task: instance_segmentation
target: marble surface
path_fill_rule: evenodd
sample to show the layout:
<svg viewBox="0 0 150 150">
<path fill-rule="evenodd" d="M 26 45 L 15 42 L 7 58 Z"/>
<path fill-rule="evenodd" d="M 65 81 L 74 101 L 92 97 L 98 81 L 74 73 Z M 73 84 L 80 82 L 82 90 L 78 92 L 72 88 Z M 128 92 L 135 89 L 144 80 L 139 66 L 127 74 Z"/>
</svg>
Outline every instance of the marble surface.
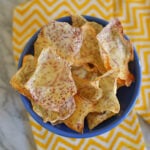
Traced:
<svg viewBox="0 0 150 150">
<path fill-rule="evenodd" d="M 23 106 L 17 93 L 10 87 L 9 82 L 11 76 L 16 72 L 16 68 L 15 64 L 13 60 L 12 45 L 11 40 L 12 42 L 12 11 L 15 6 L 20 3 L 25 1 L 27 0 L 0 0 L 0 33 L 1 31 L 0 38 L 0 150 L 36 150 L 36 149 L 33 138 L 31 129 L 29 125 L 29 121 L 27 115 L 27 114 Z M 141 119 L 140 120 L 140 124 L 141 124 L 145 140 L 147 147 L 150 150 L 150 126 Z"/>
<path fill-rule="evenodd" d="M 29 121 L 27 116 L 27 112 L 25 110 L 18 94 L 10 87 L 9 82 L 11 76 L 16 72 L 16 68 L 15 64 L 13 60 L 12 45 L 12 11 L 15 6 L 20 3 L 24 1 L 22 0 L 0 0 L 0 33 L 1 31 L 0 38 L 0 150 L 36 150 L 36 149 L 33 138 L 31 129 L 29 125 Z"/>
</svg>

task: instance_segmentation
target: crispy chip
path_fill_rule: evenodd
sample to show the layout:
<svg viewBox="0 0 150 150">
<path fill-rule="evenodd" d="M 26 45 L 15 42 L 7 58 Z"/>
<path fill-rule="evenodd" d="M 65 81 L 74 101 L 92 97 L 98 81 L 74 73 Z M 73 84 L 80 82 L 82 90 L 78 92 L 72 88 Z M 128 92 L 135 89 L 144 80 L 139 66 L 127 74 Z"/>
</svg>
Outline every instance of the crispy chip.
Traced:
<svg viewBox="0 0 150 150">
<path fill-rule="evenodd" d="M 119 78 L 119 79 L 124 80 L 124 84 L 127 86 L 131 86 L 130 85 L 134 79 L 133 75 L 129 72 L 128 65 L 129 61 L 133 60 L 133 49 L 132 45 L 130 41 L 125 39 L 123 33 L 123 28 L 119 20 L 118 19 L 114 19 L 105 27 L 103 29 L 97 36 L 97 38 L 99 42 L 101 56 L 104 62 L 104 65 L 107 70 L 119 68 L 120 69 Z"/>
<path fill-rule="evenodd" d="M 11 78 L 10 83 L 15 90 L 16 90 L 23 95 L 30 99 L 31 99 L 31 96 L 29 92 L 25 89 L 24 85 L 29 79 L 33 73 L 35 69 L 36 65 L 36 61 L 32 55 L 26 55 L 25 57 L 24 55 L 22 67 L 18 70 L 16 74 Z"/>
<path fill-rule="evenodd" d="M 46 47 L 52 46 L 56 48 L 56 52 L 59 56 L 72 62 L 73 57 L 77 54 L 80 49 L 82 42 L 82 36 L 81 29 L 79 28 L 73 27 L 67 23 L 65 22 L 52 21 L 48 23 L 50 24 L 44 26 L 41 30 L 38 36 L 38 38 L 34 45 L 34 51 L 35 57 L 38 57 L 41 52 L 43 49 L 44 48 L 48 48 Z"/>
<path fill-rule="evenodd" d="M 81 67 L 72 66 L 72 67 L 71 71 L 73 76 L 77 76 L 77 77 L 91 81 L 95 79 L 96 79 L 96 77 L 100 76 L 99 72 L 87 71 L 89 70 L 84 68 L 86 67 L 80 66 Z"/>
<path fill-rule="evenodd" d="M 84 128 L 84 121 L 85 117 L 90 113 L 88 112 L 93 112 L 94 110 L 94 104 L 90 101 L 86 99 L 84 99 L 77 95 L 75 95 L 74 98 L 75 98 L 76 108 L 75 112 L 71 115 L 68 119 L 64 120 L 64 124 L 73 130 L 78 131 L 76 132 L 82 133 Z"/>
<path fill-rule="evenodd" d="M 34 111 L 41 117 L 42 117 L 45 122 L 52 122 L 50 123 L 55 124 L 60 123 L 60 121 L 66 119 L 67 115 L 66 117 L 65 111 L 60 113 L 48 110 L 47 110 L 35 102 L 32 97 L 28 90 L 24 87 L 25 84 L 29 79 L 35 70 L 37 61 L 36 60 L 32 55 L 26 55 L 23 60 L 23 62 L 22 66 L 15 75 L 11 78 L 10 83 L 14 89 L 15 89 L 20 93 L 25 96 L 31 101 L 33 108 Z"/>
<path fill-rule="evenodd" d="M 34 101 L 44 108 L 61 114 L 65 117 L 67 117 L 72 114 L 75 109 L 75 103 L 73 97 L 76 93 L 77 92 L 76 87 L 71 74 L 70 64 L 65 60 L 56 55 L 51 48 L 48 48 L 43 50 L 38 59 L 37 65 L 35 71 L 31 77 L 27 82 L 25 85 L 26 89 L 29 90 L 30 94 L 31 94 Z"/>
<path fill-rule="evenodd" d="M 98 86 L 99 81 L 95 82 L 89 81 L 90 80 L 80 78 L 76 76 L 73 76 L 73 78 L 77 87 L 78 95 L 82 98 L 87 99 L 91 101 L 96 102 L 102 97 L 102 89 L 98 87 L 99 85 Z"/>
<path fill-rule="evenodd" d="M 112 115 L 118 113 L 120 109 L 120 107 L 117 96 L 116 97 L 117 85 L 117 81 L 118 71 L 115 71 L 115 72 L 112 70 L 107 72 L 103 75 L 101 76 L 96 80 L 99 80 L 99 85 L 102 90 L 103 90 L 103 94 L 102 99 L 101 97 L 95 107 L 95 112 L 98 113 L 111 112 L 111 113 L 106 113 L 106 115 L 103 115 L 103 117 L 105 119 L 100 119 L 102 116 L 100 117 L 96 116 L 96 118 L 92 113 L 88 114 L 87 119 L 89 124 L 88 125 L 91 130 L 93 128 L 103 121 L 107 119 L 106 117 L 108 117 L 112 114 Z M 93 121 L 91 125 L 91 117 Z"/>
<path fill-rule="evenodd" d="M 110 111 L 106 111 L 102 113 L 93 112 L 95 113 L 89 113 L 89 115 L 87 117 L 88 126 L 90 130 L 91 130 L 101 123 L 114 115 L 116 114 Z"/>
<path fill-rule="evenodd" d="M 62 114 L 62 111 L 61 113 L 52 111 L 47 109 L 46 109 L 37 103 L 33 100 L 31 100 L 32 106 L 33 106 L 33 110 L 41 117 L 42 117 L 43 121 L 45 122 L 49 122 L 54 125 L 62 123 L 62 120 L 66 119 L 68 116 L 65 114 L 66 112 Z"/>
<path fill-rule="evenodd" d="M 93 27 L 94 31 L 95 29 L 96 34 L 100 33 L 103 28 L 103 26 L 97 23 L 92 21 L 93 22 L 86 22 L 86 24 L 92 27 Z"/>
<path fill-rule="evenodd" d="M 50 109 L 46 109 L 42 106 L 37 103 L 32 99 L 30 99 L 32 104 L 33 110 L 42 118 L 44 122 L 49 122 L 54 125 L 62 123 L 62 120 L 66 119 L 68 116 L 67 117 L 66 112 L 62 113 L 61 111 L 61 113 L 49 110 Z"/>
<path fill-rule="evenodd" d="M 86 98 L 84 98 L 78 95 L 79 94 L 75 95 L 76 111 L 67 119 L 64 122 L 68 127 L 78 132 L 83 132 L 84 124 L 84 120 L 87 115 L 88 115 L 87 120 L 90 115 L 92 115 L 94 121 L 94 117 L 92 113 L 93 112 L 101 113 L 109 111 L 111 112 L 110 114 L 118 113 L 120 109 L 120 106 L 118 100 L 116 96 L 116 85 L 117 73 L 114 73 L 114 71 L 109 71 L 102 76 L 98 78 L 95 82 L 99 81 L 99 85 L 102 90 L 103 90 L 103 94 L 102 96 L 97 103 L 94 102 Z M 99 119 L 95 118 L 95 123 L 91 124 L 93 125 L 88 125 L 90 128 L 99 124 L 99 122 L 102 122 L 102 120 L 104 121 L 109 115 L 110 117 L 109 113 L 105 115 L 104 114 L 103 118 L 104 119 Z M 88 122 L 92 123 L 91 122 L 91 116 L 90 119 Z M 78 85 L 77 86 L 78 88 Z M 99 121 L 96 121 L 97 120 Z"/>
<path fill-rule="evenodd" d="M 91 68 L 95 68 L 93 67 L 97 68 L 93 70 L 97 70 L 101 73 L 104 73 L 105 71 L 105 69 L 102 61 L 101 58 L 99 51 L 99 47 L 98 42 L 96 38 L 96 33 L 93 27 L 86 23 L 82 26 L 83 41 L 80 51 L 80 53 L 78 53 L 75 64 L 80 66 L 81 65 L 87 65 L 88 68 L 90 63 L 91 64 L 94 66 Z M 90 71 L 89 69 L 88 71 Z"/>
<path fill-rule="evenodd" d="M 45 37 L 44 28 L 45 27 L 43 27 L 38 35 L 38 37 L 34 44 L 34 56 L 38 58 L 40 54 L 43 49 L 49 47 L 53 45 L 51 41 L 49 40 L 47 40 L 49 39 Z"/>
<path fill-rule="evenodd" d="M 111 111 L 115 113 L 118 113 L 120 109 L 120 107 L 117 96 L 116 95 L 117 89 L 117 85 L 118 71 L 111 70 L 107 72 L 98 78 L 97 77 L 96 83 L 98 79 L 99 81 L 99 86 L 102 90 L 103 92 L 103 96 L 98 102 L 96 106 L 100 112 L 109 111 Z"/>
<path fill-rule="evenodd" d="M 103 28 L 102 25 L 101 25 L 97 23 L 92 21 L 90 22 L 86 20 L 83 16 L 75 14 L 76 15 L 72 14 L 71 13 L 72 25 L 72 26 L 77 27 L 81 27 L 85 24 L 87 24 L 94 28 L 94 29 L 96 32 L 97 35 L 102 29 Z"/>
<path fill-rule="evenodd" d="M 71 71 L 73 76 L 78 76 L 80 78 L 86 78 L 88 71 L 87 73 L 87 69 L 86 71 L 82 66 L 76 67 L 78 66 L 72 66 Z"/>
<path fill-rule="evenodd" d="M 79 15 L 75 14 L 76 15 L 72 14 L 71 13 L 72 25 L 72 26 L 76 27 L 80 27 L 86 23 L 86 19 L 83 17 Z"/>
</svg>

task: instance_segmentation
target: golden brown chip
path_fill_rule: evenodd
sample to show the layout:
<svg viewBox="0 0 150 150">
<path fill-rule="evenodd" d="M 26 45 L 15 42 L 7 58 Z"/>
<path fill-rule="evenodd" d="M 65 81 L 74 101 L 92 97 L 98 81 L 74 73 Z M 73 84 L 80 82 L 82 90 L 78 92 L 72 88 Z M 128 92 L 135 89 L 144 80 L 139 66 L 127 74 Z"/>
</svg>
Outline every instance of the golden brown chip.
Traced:
<svg viewBox="0 0 150 150">
<path fill-rule="evenodd" d="M 92 28 L 93 26 L 94 31 L 95 29 L 96 34 L 100 33 L 103 28 L 103 26 L 97 23 L 92 21 L 93 22 L 86 22 L 86 24 L 91 26 Z"/>
<path fill-rule="evenodd" d="M 87 117 L 88 126 L 90 130 L 91 130 L 101 123 L 114 115 L 115 115 L 113 112 L 109 111 L 104 111 L 106 112 L 99 113 L 95 112 L 93 113 L 89 113 Z"/>
<path fill-rule="evenodd" d="M 31 76 L 35 70 L 37 61 L 36 61 L 32 55 L 26 55 L 23 60 L 23 64 L 22 66 L 15 75 L 14 75 L 10 81 L 10 83 L 13 87 L 14 88 L 29 99 L 31 101 L 33 108 L 34 111 L 41 117 L 42 117 L 45 122 L 51 122 L 53 124 L 57 124 L 59 122 L 60 124 L 60 120 L 63 120 L 67 118 L 70 114 L 65 107 L 73 105 L 71 98 L 65 106 L 64 104 L 61 109 L 61 113 L 56 112 L 52 111 L 49 109 L 45 109 L 45 108 L 41 106 L 36 102 L 35 101 L 30 93 L 25 87 L 26 82 L 31 78 Z M 73 111 L 72 108 L 71 111 Z"/>
<path fill-rule="evenodd" d="M 77 87 L 77 92 L 80 97 L 91 101 L 96 102 L 102 97 L 102 89 L 98 87 L 99 85 L 98 86 L 99 81 L 95 82 L 89 81 L 90 80 L 80 78 L 76 76 L 73 76 L 73 78 Z"/>
<path fill-rule="evenodd" d="M 32 106 L 33 106 L 33 110 L 41 117 L 42 117 L 43 121 L 45 122 L 49 122 L 54 125 L 62 123 L 63 122 L 61 121 L 65 119 L 63 114 L 61 113 L 55 112 L 44 108 L 37 103 L 33 100 L 31 100 Z"/>
<path fill-rule="evenodd" d="M 49 38 L 45 37 L 44 28 L 45 27 L 42 27 L 40 33 L 39 32 L 38 37 L 34 44 L 34 56 L 38 58 L 40 54 L 43 49 L 49 47 L 53 45 L 51 41 L 47 39 Z"/>
<path fill-rule="evenodd" d="M 77 56 L 76 60 L 75 65 L 87 65 L 88 69 L 89 68 L 89 64 L 93 65 L 92 69 L 97 70 L 101 73 L 104 73 L 105 71 L 105 69 L 100 55 L 98 42 L 96 38 L 96 33 L 93 27 L 86 23 L 80 28 L 82 29 L 83 39 L 82 45 L 80 51 Z M 90 71 L 89 69 L 88 71 Z"/>
<path fill-rule="evenodd" d="M 41 117 L 42 117 L 45 122 L 51 122 L 53 124 L 57 124 L 60 120 L 65 119 L 66 117 L 64 118 L 64 114 L 62 112 L 61 114 L 59 113 L 48 110 L 45 109 L 36 103 L 32 97 L 29 91 L 25 88 L 25 84 L 29 79 L 35 70 L 37 61 L 36 60 L 32 55 L 27 55 L 23 58 L 23 62 L 22 66 L 15 75 L 11 78 L 10 83 L 14 89 L 18 91 L 21 94 L 25 96 L 31 101 L 33 108 L 34 111 Z"/>
<path fill-rule="evenodd" d="M 94 28 L 94 29 L 97 35 L 101 30 L 102 30 L 103 26 L 95 22 L 91 21 L 91 22 L 86 20 L 83 16 L 75 14 L 71 14 L 72 24 L 72 26 L 77 27 L 81 27 L 85 24 L 87 24 Z"/>
<path fill-rule="evenodd" d="M 25 87 L 26 82 L 28 81 L 35 70 L 36 66 L 36 61 L 32 55 L 26 55 L 23 60 L 23 64 L 21 68 L 18 71 L 12 78 L 10 81 L 10 83 L 13 87 L 14 88 L 20 93 L 29 98 L 29 101 L 30 99 L 33 106 L 33 110 L 47 122 L 48 121 L 49 121 L 54 124 L 56 124 L 57 121 L 62 120 L 67 118 L 70 114 L 65 114 L 69 112 L 65 112 L 68 111 L 63 107 L 73 105 L 71 98 L 66 104 L 67 105 L 62 106 L 62 108 L 61 113 L 55 112 L 50 110 L 46 110 L 46 109 L 37 104 L 29 92 Z M 72 112 L 72 109 L 71 110 Z"/>
<path fill-rule="evenodd" d="M 23 95 L 30 99 L 31 99 L 31 96 L 29 92 L 25 89 L 24 85 L 29 79 L 33 73 L 35 69 L 36 65 L 36 61 L 32 55 L 26 55 L 25 57 L 24 55 L 22 67 L 18 70 L 16 74 L 11 78 L 10 83 L 15 90 L 16 90 Z"/>
<path fill-rule="evenodd" d="M 97 38 L 99 42 L 101 56 L 104 62 L 104 65 L 107 70 L 114 69 L 118 68 L 120 71 L 118 78 L 122 80 L 123 81 L 124 79 L 124 85 L 129 86 L 134 81 L 134 77 L 130 72 L 128 68 L 128 65 L 129 61 L 133 60 L 133 49 L 132 45 L 130 41 L 125 39 L 124 36 L 123 32 L 123 28 L 119 20 L 118 19 L 114 19 L 105 27 L 103 29 L 97 36 Z"/>
<path fill-rule="evenodd" d="M 42 118 L 45 123 L 45 120 L 48 116 L 48 114 L 46 110 L 44 109 L 33 100 L 31 98 L 31 102 L 33 109 L 33 111 L 37 113 L 41 118 L 42 116 Z"/>
<path fill-rule="evenodd" d="M 37 102 L 32 99 L 31 100 L 32 106 L 34 111 L 41 117 L 42 117 L 43 121 L 45 122 L 49 122 L 53 125 L 59 124 L 63 122 L 61 121 L 64 120 L 70 116 L 70 112 L 66 111 L 68 110 L 63 110 L 60 112 L 51 111 L 50 109 L 46 109 L 42 106 L 37 103 Z"/>
<path fill-rule="evenodd" d="M 105 113 L 107 114 L 100 117 L 101 116 L 94 116 L 92 113 L 88 114 L 87 119 L 89 124 L 88 125 L 90 129 L 91 129 L 96 126 L 103 121 L 108 117 L 119 112 L 120 108 L 120 105 L 118 99 L 116 95 L 117 87 L 117 78 L 118 74 L 117 70 L 115 73 L 112 69 L 111 71 L 105 73 L 105 74 L 98 78 L 99 82 L 99 86 L 102 90 L 103 92 L 103 96 L 99 100 L 95 107 L 95 112 L 98 113 L 111 112 L 109 113 Z M 92 124 L 90 124 L 91 122 L 91 117 L 92 119 Z M 104 119 L 99 119 L 102 117 Z"/>
<path fill-rule="evenodd" d="M 52 48 L 47 48 L 43 50 L 38 58 L 37 63 L 36 69 L 31 77 L 25 84 L 25 88 L 29 91 L 31 95 L 33 100 L 45 109 L 48 110 L 60 113 L 63 117 L 63 119 L 69 116 L 74 112 L 75 108 L 75 103 L 73 97 L 76 93 L 77 91 L 76 86 L 72 77 L 71 72 L 70 63 L 65 60 L 59 57 Z"/>
<path fill-rule="evenodd" d="M 84 68 L 86 67 L 79 66 L 81 67 L 72 66 L 72 67 L 71 71 L 73 76 L 76 76 L 80 78 L 85 79 L 89 81 L 92 81 L 96 79 L 96 77 L 100 76 L 99 72 L 87 71 L 89 70 Z"/>
<path fill-rule="evenodd" d="M 76 27 L 80 27 L 85 24 L 87 20 L 83 17 L 79 15 L 75 14 L 76 15 L 72 14 L 71 13 L 72 25 L 72 26 Z"/>
<path fill-rule="evenodd" d="M 74 57 L 78 52 L 80 49 L 82 42 L 82 33 L 80 28 L 73 27 L 69 24 L 65 22 L 51 21 L 46 25 L 42 28 L 34 45 L 34 53 L 35 57 L 38 57 L 41 52 L 44 49 L 42 48 L 52 47 L 52 46 L 56 48 L 56 52 L 60 57 L 69 61 L 72 62 Z"/>
<path fill-rule="evenodd" d="M 100 112 L 109 111 L 111 111 L 115 113 L 118 113 L 120 109 L 120 107 L 117 96 L 116 95 L 117 89 L 117 85 L 118 71 L 115 71 L 111 70 L 107 72 L 98 78 L 99 82 L 99 86 L 102 90 L 103 91 L 103 95 L 98 102 L 96 106 Z"/>
<path fill-rule="evenodd" d="M 63 121 L 65 125 L 72 129 L 73 130 L 78 131 L 76 132 L 82 133 L 84 128 L 84 121 L 85 117 L 90 113 L 88 112 L 93 112 L 94 110 L 94 104 L 90 101 L 86 99 L 84 99 L 77 95 L 75 95 L 74 98 L 75 98 L 76 108 L 75 112 L 67 119 Z"/>
<path fill-rule="evenodd" d="M 87 74 L 88 74 L 87 70 L 86 70 L 81 66 L 73 66 L 72 65 L 71 70 L 73 77 L 74 75 L 79 77 L 80 78 L 86 78 Z"/>
<path fill-rule="evenodd" d="M 73 98 L 75 98 L 76 108 L 75 112 L 67 119 L 64 122 L 68 127 L 78 132 L 83 132 L 84 124 L 84 120 L 86 116 L 91 114 L 93 112 L 102 113 L 106 111 L 107 113 L 107 111 L 111 112 L 110 114 L 118 113 L 120 109 L 120 106 L 118 100 L 116 96 L 116 87 L 117 73 L 114 73 L 114 71 L 109 71 L 102 76 L 98 78 L 95 82 L 96 85 L 98 80 L 99 81 L 99 85 L 102 90 L 103 90 L 103 94 L 101 98 L 95 103 L 96 102 L 89 100 L 91 99 L 84 98 L 78 95 L 78 94 Z M 108 115 L 109 113 L 105 115 L 104 114 L 103 119 L 99 119 L 96 118 L 98 121 L 99 122 L 95 121 L 95 124 L 91 125 L 89 125 L 89 127 L 98 125 L 102 120 L 104 121 L 109 115 Z M 94 120 L 94 117 L 92 114 L 93 118 Z M 77 86 L 78 88 L 78 85 Z M 88 117 L 87 118 L 88 120 Z M 89 121 L 90 123 L 90 120 Z"/>
</svg>

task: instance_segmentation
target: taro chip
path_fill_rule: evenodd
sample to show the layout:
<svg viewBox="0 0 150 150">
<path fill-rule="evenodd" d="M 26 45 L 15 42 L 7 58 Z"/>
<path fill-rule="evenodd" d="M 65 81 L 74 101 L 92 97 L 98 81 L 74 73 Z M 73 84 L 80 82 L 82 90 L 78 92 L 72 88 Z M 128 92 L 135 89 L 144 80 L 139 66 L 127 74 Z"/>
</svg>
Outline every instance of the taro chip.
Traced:
<svg viewBox="0 0 150 150">
<path fill-rule="evenodd" d="M 128 68 L 128 65 L 129 61 L 132 61 L 134 56 L 133 55 L 133 49 L 132 45 L 130 41 L 125 39 L 123 32 L 123 28 L 119 20 L 118 19 L 114 19 L 105 27 L 103 29 L 97 36 L 97 38 L 99 42 L 101 56 L 104 62 L 104 65 L 107 70 L 114 69 L 119 69 L 120 71 L 118 78 L 121 79 L 118 81 L 124 81 L 124 85 L 128 86 L 134 81 L 134 77 L 130 72 Z M 123 82 L 119 83 L 122 84 Z"/>
<path fill-rule="evenodd" d="M 91 130 L 104 121 L 108 119 L 114 115 L 116 114 L 110 111 L 104 111 L 106 112 L 99 113 L 95 112 L 91 113 L 88 114 L 87 119 L 89 129 Z"/>
<path fill-rule="evenodd" d="M 31 95 L 33 100 L 39 105 L 48 110 L 54 111 L 62 114 L 64 118 L 67 117 L 73 113 L 75 109 L 75 104 L 73 96 L 75 95 L 77 91 L 76 86 L 72 77 L 71 72 L 70 64 L 65 60 L 61 58 L 55 53 L 54 52 L 54 48 L 47 48 L 42 51 L 38 59 L 37 65 L 35 71 L 31 77 L 27 82 L 24 87 L 29 91 Z"/>
<path fill-rule="evenodd" d="M 51 47 L 53 44 L 50 40 L 47 40 L 49 39 L 45 37 L 44 31 L 44 27 L 43 27 L 38 35 L 38 37 L 34 44 L 34 55 L 37 59 L 38 58 L 42 50 L 45 48 Z"/>
<path fill-rule="evenodd" d="M 81 27 L 85 24 L 87 24 L 94 28 L 94 29 L 97 35 L 101 30 L 102 30 L 103 26 L 95 22 L 91 21 L 91 22 L 86 20 L 83 16 L 75 14 L 76 15 L 72 14 L 71 13 L 72 25 L 72 26 L 77 27 Z"/>
<path fill-rule="evenodd" d="M 89 25 L 95 30 L 96 34 L 100 33 L 103 28 L 103 26 L 97 23 L 92 21 L 93 22 L 88 22 L 85 24 Z"/>
<path fill-rule="evenodd" d="M 41 52 L 43 49 L 44 48 L 48 48 L 46 47 L 52 46 L 56 48 L 56 52 L 59 56 L 72 62 L 73 57 L 79 52 L 82 42 L 82 36 L 81 29 L 79 28 L 73 27 L 69 24 L 65 22 L 51 21 L 51 22 L 43 27 L 40 32 L 38 36 L 38 38 L 34 45 L 34 52 L 36 57 L 38 57 Z"/>
<path fill-rule="evenodd" d="M 23 95 L 30 99 L 31 99 L 31 96 L 27 89 L 25 88 L 24 85 L 29 79 L 33 73 L 36 67 L 36 59 L 35 61 L 34 56 L 30 55 L 26 55 L 25 57 L 24 55 L 22 66 L 12 78 L 11 77 L 10 83 L 14 89 L 18 91 Z"/>
<path fill-rule="evenodd" d="M 76 110 L 74 112 L 70 117 L 65 120 L 64 121 L 65 124 L 70 128 L 76 131 L 81 133 L 83 132 L 85 116 L 86 117 L 87 115 L 87 119 L 90 124 L 91 122 L 91 118 L 90 116 L 91 114 L 94 120 L 92 125 L 88 125 L 90 129 L 91 129 L 96 126 L 100 123 L 105 120 L 112 115 L 118 113 L 120 109 L 120 106 L 118 100 L 116 96 L 116 91 L 117 87 L 116 83 L 117 77 L 118 74 L 111 70 L 112 71 L 110 71 L 99 77 L 94 81 L 93 80 L 92 85 L 94 85 L 97 87 L 99 87 L 102 91 L 101 97 L 96 101 L 92 101 L 91 98 L 84 97 L 84 96 L 80 94 L 80 87 L 84 86 L 84 84 L 87 85 L 87 83 L 85 83 L 78 78 L 73 77 L 75 81 L 78 89 L 79 91 L 77 95 L 75 95 Z M 106 112 L 109 111 L 110 113 L 109 115 L 109 113 L 102 116 L 101 115 L 101 119 L 96 116 L 95 119 L 94 118 L 93 114 L 91 113 L 102 113 L 106 111 Z M 87 92 L 87 94 L 89 90 L 87 89 L 85 87 L 84 91 L 88 90 Z M 88 118 L 89 118 L 90 118 L 89 121 Z"/>
<path fill-rule="evenodd" d="M 32 106 L 33 106 L 33 110 L 41 117 L 42 117 L 43 121 L 45 122 L 49 122 L 53 125 L 59 124 L 63 122 L 61 121 L 65 119 L 69 116 L 71 115 L 69 113 L 68 116 L 65 114 L 69 112 L 64 113 L 64 114 L 57 112 L 56 112 L 46 109 L 42 106 L 37 103 L 33 100 L 31 100 Z"/>
<path fill-rule="evenodd" d="M 64 111 L 60 114 L 61 113 L 51 111 L 46 109 L 35 102 L 32 97 L 29 91 L 25 88 L 25 84 L 30 78 L 35 70 L 37 61 L 36 60 L 33 55 L 27 55 L 23 58 L 23 62 L 22 66 L 12 78 L 10 81 L 10 83 L 14 89 L 16 89 L 20 93 L 25 96 L 31 101 L 33 108 L 33 109 L 39 116 L 43 118 L 44 122 L 48 122 L 48 121 L 54 124 L 60 123 L 60 121 L 66 119 L 67 115 L 65 114 L 69 112 Z M 69 113 L 68 116 L 70 115 Z"/>
<path fill-rule="evenodd" d="M 89 81 L 90 80 L 80 78 L 76 76 L 73 76 L 75 83 L 77 87 L 77 91 L 78 95 L 82 98 L 87 99 L 90 101 L 96 102 L 101 98 L 103 93 L 102 94 L 102 89 L 98 87 L 98 82 L 100 81 L 95 82 Z"/>
<path fill-rule="evenodd" d="M 72 70 L 70 71 L 72 71 L 72 75 L 75 76 L 79 77 L 77 78 L 85 79 L 89 81 L 92 81 L 93 80 L 100 75 L 98 72 L 93 72 L 92 70 L 92 72 L 87 70 L 85 67 L 79 66 L 81 67 L 72 66 Z"/>
<path fill-rule="evenodd" d="M 76 67 L 78 66 L 72 66 L 71 71 L 73 76 L 76 76 L 83 79 L 86 78 L 87 74 L 88 74 L 87 70 L 85 70 L 82 66 Z"/>
<path fill-rule="evenodd" d="M 76 27 L 80 27 L 86 23 L 87 21 L 85 18 L 79 15 L 75 14 L 76 15 L 72 14 L 71 13 L 72 25 L 72 26 Z"/>
<path fill-rule="evenodd" d="M 95 106 L 95 112 L 93 113 L 100 113 L 100 114 L 104 113 L 105 112 L 106 114 L 105 115 L 103 114 L 104 120 L 99 118 L 98 120 L 99 115 L 98 117 L 94 116 L 92 113 L 88 114 L 87 119 L 89 128 L 91 129 L 93 128 L 103 121 L 112 114 L 112 115 L 118 113 L 120 109 L 120 105 L 118 99 L 116 95 L 117 85 L 117 81 L 118 71 L 114 72 L 112 69 L 111 71 L 107 72 L 103 75 L 98 78 L 99 82 L 99 86 L 102 90 L 103 91 L 103 95 L 99 100 L 97 104 Z M 91 121 L 91 117 L 92 119 L 94 121 Z M 106 112 L 111 112 L 109 113 Z M 91 124 L 92 122 L 92 126 Z M 101 116 L 102 118 L 102 115 Z"/>
<path fill-rule="evenodd" d="M 99 81 L 99 86 L 102 90 L 103 91 L 103 95 L 102 98 L 100 98 L 96 106 L 100 112 L 109 111 L 111 111 L 115 113 L 118 113 L 120 109 L 120 107 L 118 99 L 116 95 L 117 89 L 117 85 L 118 71 L 115 71 L 111 70 L 107 72 L 101 76 L 96 79 L 96 83 L 98 79 Z"/>
<path fill-rule="evenodd" d="M 75 98 L 76 108 L 74 112 L 70 117 L 63 121 L 65 125 L 72 129 L 73 130 L 78 131 L 76 132 L 82 133 L 84 128 L 84 123 L 85 117 L 90 113 L 88 112 L 93 112 L 94 110 L 94 104 L 90 101 L 86 99 L 84 99 L 77 95 L 75 95 L 74 98 Z"/>
<path fill-rule="evenodd" d="M 93 71 L 93 69 L 99 71 L 100 73 L 104 73 L 105 71 L 105 70 L 99 51 L 99 47 L 98 42 L 96 38 L 96 33 L 93 27 L 91 26 L 87 23 L 86 23 L 80 28 L 82 29 L 83 41 L 80 51 L 77 56 L 78 56 L 77 59 L 76 64 L 79 65 L 87 65 L 85 66 L 89 68 L 90 70 L 90 67 Z M 92 66 L 92 67 L 90 66 L 91 64 Z M 90 71 L 89 69 L 88 71 Z"/>
</svg>

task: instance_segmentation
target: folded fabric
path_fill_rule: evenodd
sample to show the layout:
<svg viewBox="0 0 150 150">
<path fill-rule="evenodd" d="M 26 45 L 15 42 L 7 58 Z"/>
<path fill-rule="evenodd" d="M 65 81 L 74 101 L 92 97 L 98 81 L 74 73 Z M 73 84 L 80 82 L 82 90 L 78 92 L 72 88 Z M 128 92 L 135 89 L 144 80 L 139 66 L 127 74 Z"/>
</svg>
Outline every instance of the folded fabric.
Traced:
<svg viewBox="0 0 150 150">
<path fill-rule="evenodd" d="M 73 149 L 115 149 L 145 149 L 144 141 L 138 120 L 136 112 L 142 116 L 149 124 L 150 122 L 150 68 L 149 70 L 150 61 L 148 60 L 150 55 L 150 27 L 149 29 L 150 21 L 150 0 L 131 1 L 111 0 L 104 1 L 100 0 L 90 1 L 91 0 L 76 1 L 72 1 L 62 0 L 58 1 L 52 0 L 53 1 L 41 0 L 34 0 L 21 4 L 14 9 L 13 24 L 13 44 L 14 58 L 17 65 L 21 53 L 26 43 L 33 34 L 42 26 L 47 23 L 50 19 L 54 19 L 59 18 L 66 15 L 66 11 L 81 14 L 94 16 L 105 19 L 109 21 L 110 19 L 116 17 L 120 19 L 124 27 L 124 31 L 129 37 L 134 44 L 139 55 L 141 61 L 142 73 L 142 85 L 140 95 L 137 101 L 135 108 L 123 122 L 118 126 L 112 130 L 102 135 L 87 139 L 75 139 L 62 137 L 52 133 L 48 131 L 35 122 L 31 117 L 29 117 L 36 145 L 38 150 Z"/>
</svg>

